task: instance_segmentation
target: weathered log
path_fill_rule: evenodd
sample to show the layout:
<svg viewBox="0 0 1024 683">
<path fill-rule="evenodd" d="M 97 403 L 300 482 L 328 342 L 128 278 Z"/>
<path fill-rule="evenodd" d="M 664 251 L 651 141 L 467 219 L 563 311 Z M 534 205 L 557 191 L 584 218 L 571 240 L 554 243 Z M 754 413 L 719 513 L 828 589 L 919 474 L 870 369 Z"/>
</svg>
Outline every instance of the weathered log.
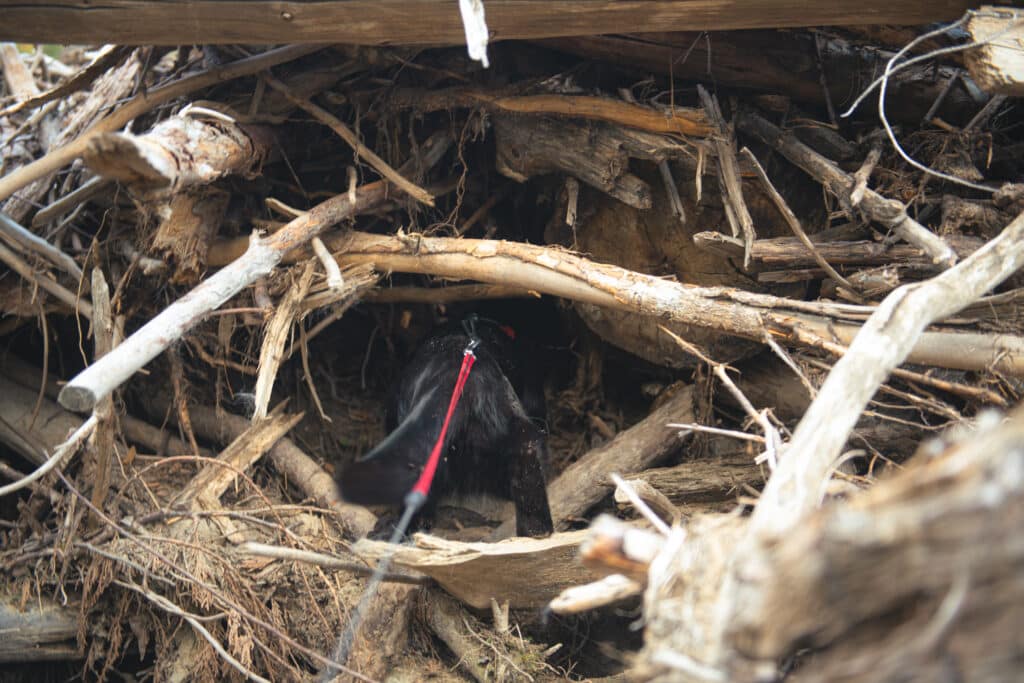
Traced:
<svg viewBox="0 0 1024 683">
<path fill-rule="evenodd" d="M 469 279 L 519 287 L 613 309 L 626 311 L 760 341 L 773 324 L 784 330 L 801 325 L 825 338 L 833 337 L 848 345 L 861 327 L 821 316 L 851 311 L 850 307 L 803 302 L 723 287 L 689 286 L 614 266 L 595 263 L 563 250 L 506 241 L 372 235 L 355 231 L 334 233 L 324 239 L 342 265 L 370 263 L 383 270 L 430 274 L 455 279 Z M 1016 336 L 941 332 L 923 332 L 906 362 L 962 369 L 985 370 L 993 367 L 1015 375 L 1024 373 L 1024 339 Z M 228 262 L 245 246 L 241 241 L 229 240 L 213 245 L 209 257 L 211 266 Z M 872 310 L 869 306 L 855 309 L 860 317 Z M 816 311 L 817 316 L 799 311 Z"/>
<path fill-rule="evenodd" d="M 1009 624 L 1024 624 L 1024 545 L 1014 541 L 1024 520 L 1024 481 L 1017 475 L 1024 466 L 1024 416 L 1018 408 L 1008 421 L 986 419 L 975 433 L 951 445 L 942 457 L 921 456 L 905 471 L 846 502 L 819 511 L 769 550 L 762 567 L 768 572 L 759 601 L 746 602 L 728 631 L 738 651 L 751 660 L 779 660 L 797 648 L 814 647 L 817 654 L 802 666 L 801 681 L 935 681 L 955 668 L 962 681 L 994 681 L 1015 679 L 1024 653 L 1024 636 Z"/>
<path fill-rule="evenodd" d="M 761 488 L 766 474 L 754 461 L 753 455 L 740 454 L 732 456 L 697 458 L 669 467 L 646 469 L 635 476 L 662 493 L 684 513 L 689 513 L 688 506 L 693 505 L 699 509 L 706 504 L 733 501 L 748 487 L 756 490 Z"/>
<path fill-rule="evenodd" d="M 0 397 L 10 397 L 9 405 L 25 407 L 33 405 L 38 396 L 41 371 L 15 358 L 9 357 L 4 360 L 3 374 L 0 378 Z M 118 421 L 126 440 L 145 447 L 154 453 L 169 455 L 192 454 L 192 448 L 176 436 L 130 415 L 120 415 Z M 60 389 L 55 379 L 47 377 L 43 393 L 46 398 L 42 403 L 37 425 L 41 427 L 52 422 L 66 428 L 71 428 L 82 419 L 63 409 L 55 401 Z M 4 414 L 5 421 L 15 419 L 13 414 Z M 207 457 L 208 453 L 204 448 L 199 455 Z M 47 439 L 40 440 L 49 443 Z"/>
<path fill-rule="evenodd" d="M 820 32 L 763 30 L 757 31 L 703 33 L 691 32 L 572 36 L 539 40 L 539 44 L 579 56 L 684 80 L 713 81 L 717 86 L 786 96 L 802 104 L 824 107 L 826 91 L 837 109 L 848 105 L 859 91 L 849 85 L 852 73 L 868 75 L 882 71 L 889 56 L 877 49 L 877 44 L 864 48 L 833 36 L 821 40 L 821 61 L 817 56 L 816 38 L 823 37 Z M 889 114 L 894 120 L 918 123 L 936 100 L 953 72 L 953 67 L 928 63 L 900 71 L 891 78 L 887 95 Z M 938 112 L 947 121 L 965 121 L 976 112 L 978 104 L 968 89 L 960 83 L 946 95 Z"/>
<path fill-rule="evenodd" d="M 247 0 L 228 5 L 214 0 L 173 0 L 166 2 L 141 2 L 137 0 L 114 0 L 99 8 L 76 0 L 63 0 L 44 5 L 6 1 L 0 7 L 0 39 L 47 43 L 88 43 L 155 44 L 344 42 L 358 44 L 464 44 L 465 34 L 457 6 L 426 0 L 353 0 L 315 3 L 293 2 L 284 5 L 264 0 Z M 748 11 L 738 11 L 734 0 L 648 0 L 630 3 L 529 0 L 493 0 L 486 5 L 486 18 L 492 40 L 614 33 L 627 26 L 632 31 L 701 30 L 878 23 L 918 24 L 955 18 L 972 5 L 964 0 L 909 0 L 899 3 L 871 0 L 808 4 L 794 0 L 762 0 Z"/>
<path fill-rule="evenodd" d="M 63 441 L 82 424 L 82 418 L 45 399 L 39 402 L 39 411 L 35 411 L 39 392 L 21 387 L 0 374 L 0 440 L 34 465 L 42 464 L 46 459 L 46 454 Z"/>
<path fill-rule="evenodd" d="M 34 598 L 28 601 L 25 607 L 19 608 L 12 599 L 0 599 L 0 633 L 4 634 L 0 641 L 0 663 L 55 661 L 81 658 L 83 654 L 76 642 L 79 627 L 77 611 L 40 598 Z"/>
<path fill-rule="evenodd" d="M 929 257 L 916 247 L 906 244 L 887 244 L 865 240 L 855 241 L 817 241 L 812 234 L 811 239 L 820 255 L 833 266 L 869 266 L 882 265 L 909 266 L 919 272 L 934 272 L 936 268 Z M 814 267 L 816 262 L 811 252 L 795 236 L 754 240 L 750 254 L 751 270 Z M 740 240 L 715 232 L 706 231 L 695 234 L 692 240 L 699 248 L 732 258 L 743 259 L 743 245 Z M 965 257 L 984 244 L 983 240 L 965 235 L 949 235 L 945 239 L 958 256 Z"/>
<path fill-rule="evenodd" d="M 650 186 L 628 171 L 628 153 L 623 147 L 623 135 L 621 130 L 601 124 L 586 126 L 574 122 L 546 119 L 510 118 L 497 115 L 494 119 L 496 140 L 496 166 L 500 173 L 519 182 L 524 182 L 531 177 L 556 172 L 568 174 L 630 206 L 640 209 L 650 208 L 652 203 Z M 672 144 L 667 141 L 662 147 L 668 147 Z"/>
</svg>

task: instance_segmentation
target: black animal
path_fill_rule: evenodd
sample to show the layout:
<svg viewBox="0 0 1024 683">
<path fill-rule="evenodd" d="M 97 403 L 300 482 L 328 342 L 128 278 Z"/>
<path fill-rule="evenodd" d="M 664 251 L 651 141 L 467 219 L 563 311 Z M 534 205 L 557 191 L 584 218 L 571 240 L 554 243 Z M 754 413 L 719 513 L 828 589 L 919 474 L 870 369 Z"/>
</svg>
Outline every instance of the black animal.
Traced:
<svg viewBox="0 0 1024 683">
<path fill-rule="evenodd" d="M 518 536 L 545 536 L 553 531 L 544 474 L 547 457 L 546 433 L 543 424 L 545 410 L 541 376 L 512 331 L 493 322 L 471 317 L 461 325 L 449 327 L 428 339 L 415 354 L 392 391 L 386 412 L 386 425 L 390 433 L 381 443 L 341 472 L 338 482 L 343 499 L 365 505 L 399 505 L 415 484 L 439 436 L 467 346 L 473 337 L 479 341 L 474 351 L 477 357 L 451 419 L 430 499 L 434 503 L 447 493 L 488 493 L 514 501 Z"/>
</svg>

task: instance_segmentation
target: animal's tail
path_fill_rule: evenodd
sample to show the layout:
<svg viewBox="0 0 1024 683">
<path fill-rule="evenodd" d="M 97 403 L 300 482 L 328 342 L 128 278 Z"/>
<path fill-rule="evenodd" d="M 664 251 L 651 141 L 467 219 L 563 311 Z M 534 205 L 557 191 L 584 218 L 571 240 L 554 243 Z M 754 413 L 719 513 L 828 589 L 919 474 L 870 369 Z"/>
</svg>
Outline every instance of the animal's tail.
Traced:
<svg viewBox="0 0 1024 683">
<path fill-rule="evenodd" d="M 441 431 L 446 405 L 435 395 L 439 392 L 436 388 L 425 393 L 417 402 L 406 418 L 376 447 L 343 470 L 337 481 L 344 501 L 362 505 L 393 505 L 401 503 L 415 484 Z"/>
</svg>

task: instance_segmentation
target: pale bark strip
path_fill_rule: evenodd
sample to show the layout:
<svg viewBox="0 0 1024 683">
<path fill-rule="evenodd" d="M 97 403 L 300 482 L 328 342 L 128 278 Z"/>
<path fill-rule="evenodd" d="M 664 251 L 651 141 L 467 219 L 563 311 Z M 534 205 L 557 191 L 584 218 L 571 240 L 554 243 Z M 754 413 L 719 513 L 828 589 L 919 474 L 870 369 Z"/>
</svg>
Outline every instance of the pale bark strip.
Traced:
<svg viewBox="0 0 1024 683">
<path fill-rule="evenodd" d="M 768 481 L 751 520 L 751 533 L 764 537 L 783 533 L 817 505 L 822 487 L 851 431 L 868 402 L 893 369 L 907 358 L 926 326 L 968 306 L 1024 265 L 1024 214 L 1021 214 L 997 237 L 956 266 L 929 280 L 898 288 L 885 299 L 856 336 L 845 355 L 838 361 L 801 421 L 777 468 Z"/>
</svg>

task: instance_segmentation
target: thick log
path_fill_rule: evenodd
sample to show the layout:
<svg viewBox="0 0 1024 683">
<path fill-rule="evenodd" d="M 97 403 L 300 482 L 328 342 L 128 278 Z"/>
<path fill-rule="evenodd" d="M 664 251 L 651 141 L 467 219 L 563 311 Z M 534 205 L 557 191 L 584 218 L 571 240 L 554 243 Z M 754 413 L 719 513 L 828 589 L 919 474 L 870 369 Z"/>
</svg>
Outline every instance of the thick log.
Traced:
<svg viewBox="0 0 1024 683">
<path fill-rule="evenodd" d="M 821 45 L 822 59 L 818 61 L 815 34 L 811 32 L 785 32 L 764 30 L 703 35 L 699 32 L 658 33 L 561 37 L 538 41 L 541 45 L 583 57 L 685 80 L 712 81 L 716 86 L 785 96 L 804 105 L 825 106 L 825 89 L 822 84 L 822 69 L 831 99 L 837 108 L 848 106 L 860 91 L 850 85 L 850 73 L 870 74 L 882 71 L 889 56 L 876 49 L 865 49 L 836 38 L 825 39 Z M 893 75 L 888 88 L 889 115 L 899 121 L 919 122 L 945 86 L 954 68 L 930 63 L 906 69 Z M 937 114 L 947 121 L 965 121 L 977 111 L 978 104 L 965 86 L 958 84 L 947 94 Z"/>
<path fill-rule="evenodd" d="M 252 177 L 256 174 L 269 154 L 273 144 L 273 135 L 269 128 L 257 126 L 242 126 L 229 121 L 217 120 L 204 121 L 194 117 L 180 115 L 165 120 L 144 135 L 114 132 L 97 135 L 90 140 L 83 157 L 86 164 L 99 174 L 142 189 L 169 187 L 176 190 L 186 187 L 208 184 L 226 175 L 235 174 Z"/>
<path fill-rule="evenodd" d="M 920 249 L 908 244 L 887 245 L 883 243 L 865 240 L 855 241 L 817 241 L 811 236 L 820 255 L 833 266 L 867 266 L 890 265 L 910 266 L 920 272 L 934 272 L 936 268 L 932 261 Z M 813 254 L 795 237 L 785 237 L 755 240 L 750 251 L 750 265 L 753 271 L 765 270 L 814 267 L 816 263 Z M 698 232 L 693 238 L 694 244 L 704 250 L 737 259 L 743 259 L 743 244 L 741 240 L 715 232 Z M 951 235 L 944 238 L 961 259 L 972 253 L 984 244 L 983 240 L 965 235 Z"/>
<path fill-rule="evenodd" d="M 0 633 L 4 634 L 0 641 L 0 663 L 52 661 L 75 659 L 81 657 L 82 653 L 75 643 L 78 630 L 77 610 L 62 607 L 47 600 L 40 603 L 35 599 L 30 600 L 23 610 L 10 600 L 0 600 Z"/>
<path fill-rule="evenodd" d="M 797 648 L 815 648 L 815 656 L 802 668 L 801 681 L 937 681 L 955 670 L 959 681 L 996 681 L 1017 679 L 1024 651 L 1024 637 L 1018 625 L 1024 622 L 1024 545 L 1016 541 L 1024 515 L 1024 481 L 1018 476 L 1024 463 L 1024 420 L 1019 409 L 1005 423 L 996 418 L 948 448 L 941 458 L 922 456 L 899 475 L 848 501 L 819 511 L 778 543 L 759 566 L 767 571 L 760 600 L 744 600 L 728 630 L 738 650 L 751 659 L 778 659 Z"/>
<path fill-rule="evenodd" d="M 246 0 L 227 3 L 215 0 L 167 0 L 155 3 L 136 0 L 110 0 L 99 5 L 85 0 L 59 0 L 48 3 L 5 0 L 0 6 L 0 39 L 47 43 L 104 43 L 173 45 L 199 43 L 286 43 L 333 42 L 363 44 L 464 44 L 465 35 L 457 4 L 432 0 L 356 0 L 325 2 Z M 802 0 L 747 0 L 740 8 L 735 0 L 643 0 L 636 2 L 561 0 L 491 0 L 486 5 L 486 19 L 492 40 L 615 33 L 627 28 L 634 32 L 677 30 L 712 30 L 829 25 L 890 24 L 918 24 L 956 18 L 973 5 L 965 0 L 839 0 L 835 2 L 807 3 Z"/>
<path fill-rule="evenodd" d="M 414 240 L 399 236 L 381 236 L 353 231 L 334 234 L 324 239 L 342 265 L 372 263 L 380 270 L 431 274 L 453 279 L 469 279 L 521 287 L 575 301 L 657 317 L 663 321 L 692 325 L 758 341 L 763 340 L 769 324 L 786 330 L 798 326 L 848 345 L 861 327 L 795 311 L 840 311 L 825 304 L 812 304 L 722 287 L 688 286 L 610 265 L 594 263 L 566 251 L 506 241 L 421 237 Z M 1015 375 L 1024 372 L 1024 339 L 1015 336 L 965 333 L 924 332 L 906 362 L 962 369 L 982 370 L 992 366 Z M 211 246 L 209 262 L 212 266 L 229 262 L 244 246 L 240 241 L 228 240 Z M 860 309 L 861 316 L 872 309 Z"/>
</svg>

